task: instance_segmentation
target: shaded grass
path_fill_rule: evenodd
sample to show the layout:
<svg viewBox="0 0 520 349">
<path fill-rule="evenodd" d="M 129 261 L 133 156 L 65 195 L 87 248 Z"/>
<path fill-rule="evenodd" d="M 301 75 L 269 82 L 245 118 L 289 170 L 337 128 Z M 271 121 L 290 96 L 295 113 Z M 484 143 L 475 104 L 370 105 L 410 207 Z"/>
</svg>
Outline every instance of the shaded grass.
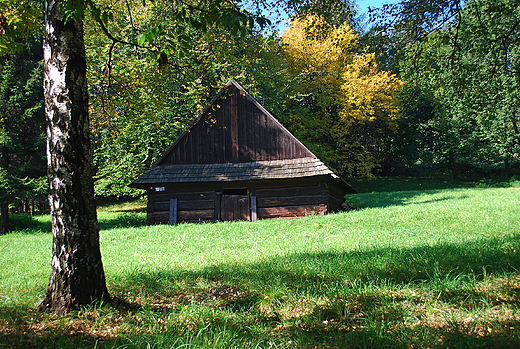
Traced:
<svg viewBox="0 0 520 349">
<path fill-rule="evenodd" d="M 20 214 L 9 214 L 9 226 L 11 231 L 16 231 L 20 232 L 26 230 L 27 233 L 31 233 L 35 231 L 50 230 L 50 220 L 44 219 L 40 216 L 35 216 L 25 213 Z"/>
<path fill-rule="evenodd" d="M 14 234 L 0 237 L 2 249 L 21 253 L 0 256 L 0 347 L 80 347 L 135 348 L 140 347 L 257 348 L 402 348 L 409 347 L 514 348 L 520 346 L 519 326 L 520 266 L 520 205 L 519 188 L 505 188 L 441 189 L 358 194 L 347 198 L 359 210 L 322 217 L 312 216 L 304 219 L 206 224 L 181 224 L 177 226 L 141 226 L 146 214 L 100 212 L 101 242 L 108 285 L 115 302 L 108 306 L 92 305 L 63 318 L 34 311 L 48 279 L 51 243 L 50 233 Z"/>
</svg>

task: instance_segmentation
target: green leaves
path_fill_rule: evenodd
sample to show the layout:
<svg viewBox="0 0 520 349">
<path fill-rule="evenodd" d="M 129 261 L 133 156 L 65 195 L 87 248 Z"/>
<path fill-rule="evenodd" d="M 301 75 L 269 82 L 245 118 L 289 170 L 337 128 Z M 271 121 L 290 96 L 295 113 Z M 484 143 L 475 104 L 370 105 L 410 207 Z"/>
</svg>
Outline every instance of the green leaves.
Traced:
<svg viewBox="0 0 520 349">
<path fill-rule="evenodd" d="M 332 27 L 321 18 L 310 16 L 303 20 L 293 20 L 289 28 L 283 33 L 283 45 L 281 49 L 284 60 L 287 99 L 285 113 L 292 115 L 287 126 L 319 157 L 341 174 L 368 176 L 379 166 L 382 140 L 395 129 L 396 120 L 399 116 L 396 94 L 404 83 L 393 74 L 380 70 L 373 53 L 354 53 L 363 49 L 358 46 L 358 35 L 345 23 L 338 27 Z"/>
<path fill-rule="evenodd" d="M 402 61 L 401 71 L 409 82 L 410 91 L 415 88 L 427 94 L 430 101 L 433 115 L 429 120 L 421 120 L 421 115 L 407 116 L 417 127 L 410 132 L 422 137 L 416 143 L 418 150 L 425 154 L 430 153 L 430 160 L 450 162 L 452 167 L 461 159 L 468 163 L 476 164 L 490 162 L 504 161 L 506 169 L 509 159 L 520 159 L 520 135 L 517 128 L 520 123 L 518 85 L 520 87 L 518 57 L 520 34 L 517 29 L 520 18 L 520 12 L 515 0 L 501 0 L 498 7 L 495 0 L 472 0 L 466 2 L 464 8 L 459 11 L 455 22 L 431 34 L 420 44 L 409 45 L 406 51 L 408 58 Z M 405 112 L 417 114 L 420 110 L 412 111 L 409 107 Z"/>
<path fill-rule="evenodd" d="M 43 104 L 41 53 L 41 42 L 30 40 L 21 43 L 24 50 L 19 53 L 13 53 L 0 58 L 0 99 L 3 103 L 0 119 L 0 199 L 4 200 L 11 196 L 10 200 L 15 206 L 19 201 L 13 202 L 14 195 L 21 198 L 26 198 L 30 196 L 44 196 L 48 193 L 36 191 L 37 184 L 36 178 L 40 178 L 46 174 L 45 159 L 45 133 L 44 128 L 45 120 Z"/>
<path fill-rule="evenodd" d="M 113 21 L 115 17 L 112 11 L 110 10 L 105 10 L 97 6 L 93 3 L 90 3 L 90 11 L 92 16 L 95 20 L 96 22 L 101 23 L 106 27 L 108 26 L 110 21 Z"/>
<path fill-rule="evenodd" d="M 163 24 L 159 24 L 158 26 L 153 28 L 147 32 L 139 34 L 137 37 L 138 43 L 141 47 L 142 46 L 146 43 L 151 46 L 155 45 L 157 39 L 165 35 L 165 30 Z"/>
<path fill-rule="evenodd" d="M 42 23 L 42 13 L 36 2 L 28 1 L 2 0 L 0 3 L 0 56 L 21 51 L 24 46 L 20 39 L 26 39 L 32 36 L 40 35 L 39 29 Z"/>
</svg>

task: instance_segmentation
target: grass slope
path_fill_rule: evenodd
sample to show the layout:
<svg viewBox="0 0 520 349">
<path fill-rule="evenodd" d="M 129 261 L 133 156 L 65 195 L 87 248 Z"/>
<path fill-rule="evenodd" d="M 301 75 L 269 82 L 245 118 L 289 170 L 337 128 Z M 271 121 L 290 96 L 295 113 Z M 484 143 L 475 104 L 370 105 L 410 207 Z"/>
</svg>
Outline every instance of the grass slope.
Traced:
<svg viewBox="0 0 520 349">
<path fill-rule="evenodd" d="M 36 311 L 48 279 L 52 238 L 47 229 L 30 229 L 0 237 L 0 347 L 192 348 L 438 348 L 520 348 L 520 188 L 516 186 L 501 188 L 434 188 L 429 189 L 382 192 L 369 192 L 348 197 L 348 201 L 360 210 L 320 217 L 313 216 L 302 219 L 206 224 L 181 224 L 177 226 L 144 226 L 145 213 L 100 211 L 101 242 L 108 287 L 115 300 L 111 305 L 93 305 L 62 318 Z M 41 226 L 49 226 L 49 217 L 38 217 Z"/>
</svg>

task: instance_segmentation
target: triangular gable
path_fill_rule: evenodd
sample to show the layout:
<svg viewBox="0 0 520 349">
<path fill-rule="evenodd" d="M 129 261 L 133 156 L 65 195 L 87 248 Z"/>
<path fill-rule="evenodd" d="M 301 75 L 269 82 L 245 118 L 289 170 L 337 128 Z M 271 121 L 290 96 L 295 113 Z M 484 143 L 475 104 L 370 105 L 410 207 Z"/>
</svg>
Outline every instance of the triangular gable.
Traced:
<svg viewBox="0 0 520 349">
<path fill-rule="evenodd" d="M 223 87 L 203 111 L 156 162 L 153 166 L 180 164 L 240 163 L 247 162 L 305 158 L 317 158 L 314 154 L 308 149 L 279 122 L 259 103 L 236 82 L 232 79 Z"/>
</svg>

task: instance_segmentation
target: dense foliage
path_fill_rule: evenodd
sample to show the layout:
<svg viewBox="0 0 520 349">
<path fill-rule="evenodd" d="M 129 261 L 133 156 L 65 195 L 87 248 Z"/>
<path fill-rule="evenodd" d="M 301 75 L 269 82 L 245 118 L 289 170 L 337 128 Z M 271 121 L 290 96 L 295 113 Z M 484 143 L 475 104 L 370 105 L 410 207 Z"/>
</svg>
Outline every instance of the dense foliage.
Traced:
<svg viewBox="0 0 520 349">
<path fill-rule="evenodd" d="M 223 85 L 231 78 L 240 79 L 244 86 L 254 92 L 256 88 L 255 77 L 263 67 L 253 58 L 265 51 L 268 39 L 256 31 L 247 35 L 240 35 L 215 26 L 203 31 L 188 27 L 184 29 L 184 41 L 178 50 L 168 51 L 168 55 L 158 54 L 156 50 L 145 51 L 135 46 L 119 45 L 117 50 L 113 49 L 113 42 L 92 25 L 87 36 L 88 58 L 93 69 L 88 72 L 91 89 L 91 126 L 94 150 L 94 164 L 96 168 L 96 194 L 105 196 L 136 195 L 141 193 L 126 186 L 135 178 L 153 164 Z M 168 9 L 152 7 L 137 9 L 129 19 L 127 7 L 120 8 L 115 27 L 124 28 L 131 32 L 133 26 L 154 27 L 154 22 Z"/>
<path fill-rule="evenodd" d="M 86 2 L 85 19 L 94 172 L 97 196 L 141 195 L 139 191 L 128 188 L 128 184 L 151 165 L 195 117 L 225 82 L 233 77 L 273 113 L 284 125 L 329 166 L 343 176 L 404 175 L 449 176 L 456 178 L 517 173 L 520 155 L 518 76 L 519 9 L 514 0 L 473 0 L 469 1 L 405 0 L 372 13 L 374 21 L 364 27 L 355 12 L 355 3 L 350 1 L 292 1 L 278 2 L 190 1 L 171 4 L 143 1 L 104 1 Z M 23 45 L 13 40 L 16 30 L 32 34 L 38 22 L 35 16 L 38 2 L 23 4 L 5 0 L 0 8 L 1 48 L 19 50 Z M 23 186 L 18 179 L 34 177 L 21 174 L 9 177 L 4 174 L 0 179 L 13 198 L 14 189 Z M 318 6 L 323 9 L 321 18 L 315 15 Z M 18 155 L 27 150 L 18 146 Z M 21 119 L 20 124 L 26 125 L 27 119 Z"/>
<path fill-rule="evenodd" d="M 337 27 L 331 26 L 318 17 L 307 17 L 301 20 L 294 20 L 283 34 L 282 47 L 282 55 L 286 73 L 285 110 L 282 118 L 293 132 L 309 146 L 317 155 L 342 174 L 347 175 L 368 176 L 379 167 L 384 157 L 381 150 L 381 142 L 384 134 L 392 133 L 400 114 L 398 109 L 396 95 L 404 83 L 394 75 L 379 69 L 373 53 L 368 53 L 359 47 L 358 36 L 346 22 Z"/>
<path fill-rule="evenodd" d="M 397 152 L 400 169 L 396 172 L 413 171 L 419 165 L 430 173 L 450 171 L 454 179 L 464 175 L 482 176 L 493 172 L 493 168 L 501 168 L 502 175 L 512 176 L 512 167 L 518 166 L 520 138 L 519 128 L 520 120 L 517 111 L 519 101 L 517 92 L 519 67 L 518 53 L 520 13 L 517 2 L 510 0 L 495 1 L 475 0 L 463 2 L 454 0 L 446 2 L 406 0 L 401 5 L 403 10 L 392 33 L 387 40 L 394 51 L 398 48 L 399 54 L 394 55 L 394 65 L 400 69 L 400 75 L 408 83 L 401 96 L 403 117 L 399 122 L 401 131 L 397 141 L 401 146 Z M 500 161 L 503 165 L 497 166 Z"/>
<path fill-rule="evenodd" d="M 2 205 L 2 228 L 9 230 L 7 217 L 9 205 L 12 211 L 32 212 L 36 209 L 42 209 L 46 194 L 45 139 L 42 91 L 41 42 L 30 40 L 21 48 L 21 51 L 0 57 L 0 175 L 0 201 Z"/>
</svg>

